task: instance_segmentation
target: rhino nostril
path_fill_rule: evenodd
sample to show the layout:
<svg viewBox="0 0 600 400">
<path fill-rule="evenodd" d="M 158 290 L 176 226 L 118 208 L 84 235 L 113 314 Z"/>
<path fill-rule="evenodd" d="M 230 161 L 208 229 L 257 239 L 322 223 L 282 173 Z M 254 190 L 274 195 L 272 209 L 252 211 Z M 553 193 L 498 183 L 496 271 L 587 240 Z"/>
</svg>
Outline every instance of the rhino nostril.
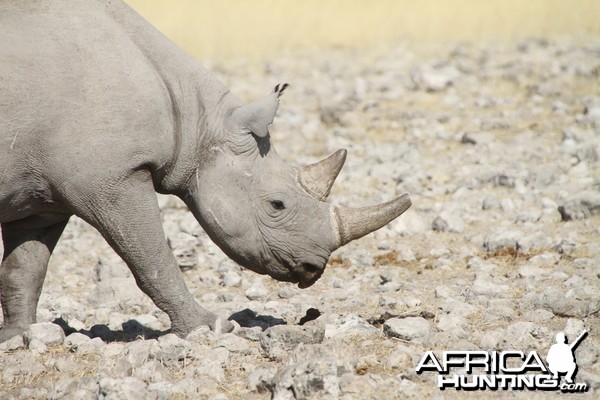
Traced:
<svg viewBox="0 0 600 400">
<path fill-rule="evenodd" d="M 317 273 L 321 271 L 321 268 L 318 266 L 314 264 L 308 263 L 303 263 L 302 265 L 302 269 L 307 272 L 312 274 Z"/>
<path fill-rule="evenodd" d="M 302 289 L 309 287 L 317 281 L 321 276 L 326 266 L 319 263 L 304 262 L 297 265 L 296 270 L 297 277 L 299 281 L 298 287 Z"/>
</svg>

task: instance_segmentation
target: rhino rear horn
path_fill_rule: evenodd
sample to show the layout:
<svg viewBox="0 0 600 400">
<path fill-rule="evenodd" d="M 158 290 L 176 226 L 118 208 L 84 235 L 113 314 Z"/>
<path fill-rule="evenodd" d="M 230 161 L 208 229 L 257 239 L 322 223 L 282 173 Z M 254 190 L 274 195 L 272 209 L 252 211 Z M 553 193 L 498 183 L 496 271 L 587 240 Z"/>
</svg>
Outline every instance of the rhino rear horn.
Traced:
<svg viewBox="0 0 600 400">
<path fill-rule="evenodd" d="M 244 106 L 242 106 L 234 110 L 231 117 L 233 125 L 237 131 L 251 133 L 261 138 L 268 135 L 268 127 L 273 121 L 279 105 L 279 99 L 283 92 L 289 85 L 286 83 L 276 85 L 274 91 L 269 95 Z"/>
<path fill-rule="evenodd" d="M 333 207 L 336 220 L 339 240 L 339 245 L 342 246 L 353 240 L 357 239 L 381 228 L 405 212 L 412 204 L 409 194 L 405 193 L 394 200 L 381 204 L 373 206 L 360 208 Z"/>
<path fill-rule="evenodd" d="M 346 149 L 340 149 L 326 159 L 313 164 L 302 167 L 299 171 L 298 178 L 301 185 L 307 192 L 320 201 L 326 201 L 334 182 L 345 162 L 347 154 Z"/>
</svg>

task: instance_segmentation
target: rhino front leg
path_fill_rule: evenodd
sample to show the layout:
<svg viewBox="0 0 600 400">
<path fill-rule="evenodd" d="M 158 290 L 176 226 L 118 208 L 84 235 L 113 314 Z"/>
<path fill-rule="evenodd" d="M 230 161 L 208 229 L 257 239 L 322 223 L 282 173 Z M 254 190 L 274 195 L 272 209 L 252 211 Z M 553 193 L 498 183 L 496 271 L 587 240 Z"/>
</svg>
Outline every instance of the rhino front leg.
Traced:
<svg viewBox="0 0 600 400">
<path fill-rule="evenodd" d="M 48 226 L 39 218 L 35 216 L 27 219 L 2 224 L 2 237 L 4 245 L 3 259 L 0 268 L 0 302 L 2 306 L 4 320 L 2 329 L 0 331 L 0 342 L 6 341 L 12 337 L 23 333 L 29 325 L 36 322 L 36 316 L 37 306 L 45 277 L 49 258 L 69 218 Z"/>
<path fill-rule="evenodd" d="M 95 194 L 93 201 L 87 201 L 83 207 L 76 212 L 98 230 L 117 253 L 128 265 L 140 289 L 152 299 L 156 306 L 169 315 L 171 322 L 171 331 L 179 336 L 184 336 L 200 326 L 210 326 L 211 330 L 232 331 L 233 325 L 228 321 L 219 319 L 216 315 L 202 308 L 195 300 L 186 287 L 181 272 L 165 238 L 156 196 L 150 175 L 144 172 L 139 172 L 114 187 L 104 190 L 102 194 Z"/>
</svg>

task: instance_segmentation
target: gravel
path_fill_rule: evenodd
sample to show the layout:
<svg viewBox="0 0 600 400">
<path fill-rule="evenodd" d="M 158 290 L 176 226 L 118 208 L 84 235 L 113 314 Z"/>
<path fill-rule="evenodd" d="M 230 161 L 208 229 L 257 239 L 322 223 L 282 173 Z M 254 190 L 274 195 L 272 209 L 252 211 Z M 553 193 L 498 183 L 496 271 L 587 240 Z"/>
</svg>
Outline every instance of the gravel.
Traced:
<svg viewBox="0 0 600 400">
<path fill-rule="evenodd" d="M 388 336 L 409 341 L 416 339 L 425 339 L 431 334 L 431 327 L 429 322 L 425 319 L 421 317 L 409 317 L 405 318 L 391 318 L 386 321 L 383 326 L 383 332 Z"/>
<path fill-rule="evenodd" d="M 282 360 L 287 357 L 289 351 L 293 350 L 300 344 L 313 344 L 322 342 L 325 335 L 325 327 L 321 324 L 312 324 L 301 326 L 277 325 L 269 328 L 260 335 L 260 343 L 261 349 L 266 356 L 273 360 Z"/>
<path fill-rule="evenodd" d="M 348 160 L 331 193 L 332 202 L 346 206 L 362 206 L 384 201 L 408 190 L 414 205 L 394 223 L 335 252 L 321 280 L 306 291 L 244 270 L 231 261 L 212 243 L 180 200 L 159 195 L 166 235 L 193 295 L 207 308 L 236 323 L 236 331 L 219 336 L 202 327 L 183 339 L 168 333 L 169 319 L 138 290 L 128 269 L 92 228 L 80 219 L 72 218 L 52 257 L 38 309 L 38 322 L 25 335 L 0 344 L 0 398 L 163 399 L 171 398 L 270 399 L 460 397 L 460 392 L 439 392 L 432 374 L 415 374 L 416 365 L 427 350 L 537 351 L 544 360 L 557 332 L 564 331 L 571 341 L 585 329 L 590 333 L 576 350 L 579 371 L 575 381 L 589 383 L 589 396 L 597 396 L 600 386 L 600 182 L 600 99 L 597 88 L 600 60 L 599 45 L 567 38 L 552 40 L 524 40 L 514 45 L 454 44 L 416 48 L 407 43 L 363 49 L 298 50 L 264 64 L 238 61 L 206 64 L 247 102 L 265 94 L 278 82 L 290 82 L 270 133 L 281 157 L 301 164 L 315 162 L 341 147 L 349 149 Z M 533 392 L 510 392 L 510 397 L 528 398 Z M 505 396 L 501 391 L 485 395 Z"/>
</svg>

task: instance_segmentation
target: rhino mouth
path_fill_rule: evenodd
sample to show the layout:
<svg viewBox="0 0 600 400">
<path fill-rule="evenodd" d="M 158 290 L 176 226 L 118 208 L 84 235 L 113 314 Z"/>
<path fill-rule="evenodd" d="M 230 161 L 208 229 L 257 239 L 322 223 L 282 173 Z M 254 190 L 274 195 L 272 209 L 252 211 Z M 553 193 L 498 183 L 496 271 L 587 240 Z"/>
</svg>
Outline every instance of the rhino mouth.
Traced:
<svg viewBox="0 0 600 400">
<path fill-rule="evenodd" d="M 328 257 L 316 256 L 309 256 L 301 260 L 294 261 L 281 257 L 277 253 L 275 256 L 279 262 L 273 266 L 262 270 L 262 273 L 267 274 L 279 281 L 297 284 L 298 288 L 303 289 L 310 287 L 322 276 L 327 264 Z"/>
<path fill-rule="evenodd" d="M 317 280 L 309 281 L 304 281 L 300 280 L 297 285 L 299 287 L 297 288 L 303 289 L 307 288 L 313 285 L 316 281 Z"/>
</svg>

